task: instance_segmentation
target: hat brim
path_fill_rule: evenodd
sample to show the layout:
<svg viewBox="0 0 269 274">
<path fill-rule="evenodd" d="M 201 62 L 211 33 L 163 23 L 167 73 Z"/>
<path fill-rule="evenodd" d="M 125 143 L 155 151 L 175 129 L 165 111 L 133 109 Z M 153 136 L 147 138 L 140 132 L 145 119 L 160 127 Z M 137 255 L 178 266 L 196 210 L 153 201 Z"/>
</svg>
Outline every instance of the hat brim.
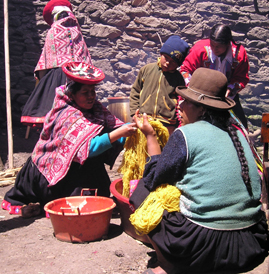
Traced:
<svg viewBox="0 0 269 274">
<path fill-rule="evenodd" d="M 236 104 L 233 100 L 227 97 L 216 99 L 211 98 L 207 95 L 196 92 L 188 87 L 182 86 L 178 86 L 176 89 L 176 93 L 185 99 L 189 100 L 196 104 L 200 104 L 213 109 L 224 110 L 228 110 L 234 107 Z"/>
<path fill-rule="evenodd" d="M 97 68 L 92 65 L 88 65 L 84 63 L 76 62 L 72 62 L 64 65 L 62 67 L 63 72 L 65 73 L 68 78 L 76 82 L 83 83 L 81 84 L 93 85 L 98 83 L 102 81 L 105 77 L 105 75 L 102 70 L 101 70 Z M 81 70 L 74 70 L 74 67 L 78 67 L 80 64 Z M 88 72 L 86 73 L 81 73 L 86 70 Z"/>
</svg>

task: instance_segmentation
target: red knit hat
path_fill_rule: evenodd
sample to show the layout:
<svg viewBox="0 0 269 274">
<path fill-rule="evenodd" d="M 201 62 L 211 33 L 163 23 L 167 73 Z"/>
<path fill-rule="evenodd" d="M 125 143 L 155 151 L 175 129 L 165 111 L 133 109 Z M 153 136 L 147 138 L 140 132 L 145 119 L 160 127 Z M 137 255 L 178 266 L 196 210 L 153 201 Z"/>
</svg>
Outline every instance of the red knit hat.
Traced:
<svg viewBox="0 0 269 274">
<path fill-rule="evenodd" d="M 53 21 L 52 18 L 51 14 L 52 15 L 53 8 L 56 6 L 65 6 L 69 8 L 72 12 L 72 7 L 71 3 L 67 0 L 50 0 L 45 7 L 43 11 L 43 17 L 46 22 L 50 25 L 52 25 Z"/>
<path fill-rule="evenodd" d="M 87 64 L 83 62 L 70 62 L 62 66 L 62 69 L 68 78 L 76 82 L 82 83 L 83 84 L 94 85 L 102 81 L 105 77 L 105 75 L 102 70 L 97 68 L 92 65 Z"/>
</svg>

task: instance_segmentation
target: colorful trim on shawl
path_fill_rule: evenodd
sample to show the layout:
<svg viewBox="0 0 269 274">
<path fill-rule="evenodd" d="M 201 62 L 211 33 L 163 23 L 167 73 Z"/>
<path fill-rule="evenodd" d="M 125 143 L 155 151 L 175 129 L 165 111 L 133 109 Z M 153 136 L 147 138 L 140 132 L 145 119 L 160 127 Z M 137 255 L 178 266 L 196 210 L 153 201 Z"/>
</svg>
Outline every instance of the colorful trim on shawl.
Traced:
<svg viewBox="0 0 269 274">
<path fill-rule="evenodd" d="M 3 200 L 1 204 L 1 208 L 8 211 L 10 215 L 11 214 L 21 215 L 21 210 L 22 206 L 17 206 L 19 205 L 12 206 L 11 203 L 7 202 L 8 201 Z"/>
<path fill-rule="evenodd" d="M 84 62 L 91 65 L 92 64 L 91 57 L 86 44 L 82 35 L 80 27 L 78 22 L 75 16 L 70 12 L 68 17 L 59 20 L 53 23 L 47 34 L 45 43 L 39 60 L 35 69 L 35 71 L 49 69 L 59 67 L 68 62 Z"/>
<path fill-rule="evenodd" d="M 232 110 L 229 110 L 231 116 L 240 126 L 240 128 L 234 125 L 245 137 L 247 141 L 248 142 L 253 154 L 253 156 L 255 160 L 258 170 L 259 174 L 261 177 L 262 179 L 263 169 L 263 162 L 261 157 L 258 153 L 256 148 L 249 138 L 248 136 L 248 132 L 247 131 L 242 123 Z"/>
<path fill-rule="evenodd" d="M 65 176 L 69 169 L 71 164 L 74 160 L 82 165 L 88 157 L 91 140 L 93 138 L 101 132 L 104 127 L 110 128 L 112 129 L 120 126 L 124 123 L 111 114 L 100 102 L 96 101 L 91 111 L 86 111 L 84 112 L 76 107 L 75 105 L 65 93 L 65 86 L 61 86 L 56 89 L 56 96 L 52 110 L 47 114 L 41 134 L 32 154 L 32 159 L 34 163 L 47 180 L 50 186 L 54 185 L 61 180 Z"/>
<path fill-rule="evenodd" d="M 226 59 L 225 72 L 225 74 L 228 80 L 228 84 L 230 81 L 230 79 L 235 68 L 239 65 L 240 61 L 238 60 L 239 48 L 239 47 L 231 42 L 230 48 L 227 53 L 225 58 L 229 57 Z M 212 69 L 216 69 L 216 63 L 215 61 L 217 57 L 213 52 L 210 45 L 206 46 L 204 46 L 207 56 L 207 60 L 204 60 L 204 67 Z M 241 84 L 237 83 L 235 84 L 239 85 Z"/>
<path fill-rule="evenodd" d="M 21 116 L 21 123 L 25 124 L 23 125 L 28 125 L 32 127 L 42 127 L 45 119 L 45 115 L 44 117 L 35 117 L 25 116 Z"/>
</svg>

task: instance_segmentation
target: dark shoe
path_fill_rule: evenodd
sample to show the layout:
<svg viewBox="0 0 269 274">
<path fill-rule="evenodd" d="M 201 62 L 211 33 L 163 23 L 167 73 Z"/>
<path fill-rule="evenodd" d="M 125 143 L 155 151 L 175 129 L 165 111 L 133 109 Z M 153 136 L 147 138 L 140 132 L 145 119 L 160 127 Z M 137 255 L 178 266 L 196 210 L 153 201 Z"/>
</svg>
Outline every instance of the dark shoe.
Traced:
<svg viewBox="0 0 269 274">
<path fill-rule="evenodd" d="M 29 218 L 37 216 L 41 214 L 41 207 L 39 203 L 29 203 L 29 204 L 22 207 L 21 210 L 21 216 L 24 218 Z"/>
</svg>

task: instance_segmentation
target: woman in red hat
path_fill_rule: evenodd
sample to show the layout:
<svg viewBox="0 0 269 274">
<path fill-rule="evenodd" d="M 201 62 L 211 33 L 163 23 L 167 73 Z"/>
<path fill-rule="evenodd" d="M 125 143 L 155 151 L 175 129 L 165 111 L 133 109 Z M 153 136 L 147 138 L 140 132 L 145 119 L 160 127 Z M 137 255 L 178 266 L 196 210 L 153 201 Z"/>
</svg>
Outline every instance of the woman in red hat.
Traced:
<svg viewBox="0 0 269 274">
<path fill-rule="evenodd" d="M 31 94 L 22 111 L 21 122 L 24 124 L 32 126 L 42 126 L 47 112 L 51 109 L 55 94 L 55 88 L 66 83 L 66 76 L 62 71 L 61 66 L 69 62 L 84 62 L 88 64 L 92 64 L 90 55 L 82 35 L 78 21 L 72 12 L 72 7 L 69 1 L 65 0 L 52 0 L 48 2 L 43 11 L 43 18 L 51 27 L 48 31 L 43 49 L 41 55 L 34 72 L 38 82 L 35 88 Z"/>
<path fill-rule="evenodd" d="M 71 62 L 63 66 L 63 71 L 71 81 L 64 85 L 57 88 L 53 107 L 46 116 L 40 137 L 31 155 L 17 176 L 14 187 L 7 192 L 2 203 L 2 208 L 8 210 L 12 214 L 20 214 L 24 217 L 32 217 L 40 214 L 44 205 L 51 200 L 64 197 L 79 195 L 83 188 L 97 189 L 97 195 L 110 197 L 109 187 L 111 183 L 105 167 L 104 162 L 112 167 L 119 153 L 123 148 L 125 137 L 131 136 L 136 130 L 135 123 L 125 124 L 109 112 L 100 102 L 96 101 L 95 85 L 104 79 L 104 75 L 101 70 L 84 63 Z"/>
</svg>

